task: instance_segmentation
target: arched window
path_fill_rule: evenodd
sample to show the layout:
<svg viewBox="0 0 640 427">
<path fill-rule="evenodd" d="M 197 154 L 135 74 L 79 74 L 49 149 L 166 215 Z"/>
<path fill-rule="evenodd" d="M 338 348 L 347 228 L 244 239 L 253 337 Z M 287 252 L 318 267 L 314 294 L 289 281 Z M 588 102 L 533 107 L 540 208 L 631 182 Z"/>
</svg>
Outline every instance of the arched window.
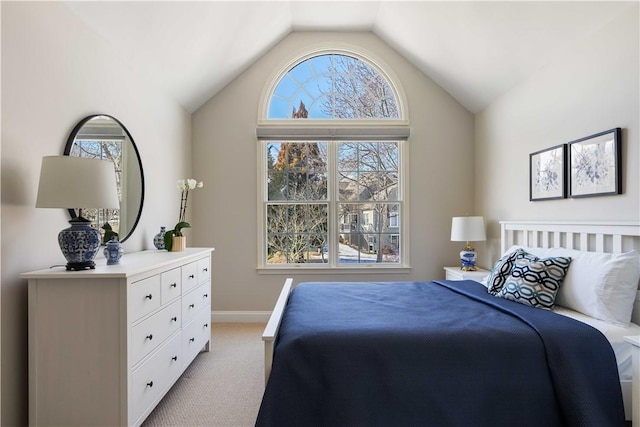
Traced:
<svg viewBox="0 0 640 427">
<path fill-rule="evenodd" d="M 363 60 L 342 54 L 322 54 L 302 61 L 289 70 L 279 81 L 270 99 L 268 119 L 304 118 L 299 115 L 302 106 L 304 106 L 305 118 L 312 119 L 398 119 L 399 115 L 396 95 L 384 76 L 373 66 Z"/>
<path fill-rule="evenodd" d="M 406 267 L 406 202 L 403 180 L 406 170 L 403 147 L 410 132 L 404 114 L 403 99 L 398 96 L 398 85 L 379 67 L 363 57 L 351 52 L 322 52 L 301 57 L 281 72 L 266 91 L 257 131 L 260 149 L 261 211 L 259 218 L 259 268 L 278 268 L 292 266 L 310 268 Z"/>
</svg>

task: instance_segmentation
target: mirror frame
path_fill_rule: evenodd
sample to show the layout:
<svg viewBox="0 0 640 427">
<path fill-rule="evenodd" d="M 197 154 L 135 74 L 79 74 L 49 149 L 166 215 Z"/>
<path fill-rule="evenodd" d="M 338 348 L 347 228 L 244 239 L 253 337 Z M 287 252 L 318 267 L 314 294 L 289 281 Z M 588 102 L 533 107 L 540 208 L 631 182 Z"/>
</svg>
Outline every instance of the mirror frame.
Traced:
<svg viewBox="0 0 640 427">
<path fill-rule="evenodd" d="M 141 157 L 138 149 L 131 135 L 128 130 L 119 120 L 112 116 L 107 114 L 91 114 L 78 122 L 71 132 L 67 140 L 64 151 L 64 155 L 69 156 L 77 135 L 82 127 L 89 121 L 98 117 L 105 117 L 110 119 L 120 126 L 123 131 L 125 132 L 131 143 L 137 158 L 140 171 L 141 197 L 137 215 L 129 232 L 125 235 L 120 237 L 119 241 L 123 242 L 129 238 L 135 230 L 141 217 L 144 202 L 145 190 L 145 184 L 143 167 Z M 75 209 L 69 207 L 68 211 L 71 218 L 78 217 Z"/>
</svg>

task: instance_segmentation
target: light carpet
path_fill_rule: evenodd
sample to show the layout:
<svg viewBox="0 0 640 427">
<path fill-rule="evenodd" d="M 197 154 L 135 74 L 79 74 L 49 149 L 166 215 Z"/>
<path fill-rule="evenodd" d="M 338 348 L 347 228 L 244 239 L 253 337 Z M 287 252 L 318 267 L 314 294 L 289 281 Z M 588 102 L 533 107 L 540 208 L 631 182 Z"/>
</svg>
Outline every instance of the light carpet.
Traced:
<svg viewBox="0 0 640 427">
<path fill-rule="evenodd" d="M 265 324 L 231 324 L 213 323 L 212 328 L 211 352 L 200 353 L 142 425 L 143 427 L 162 426 L 198 426 L 237 427 L 254 426 L 264 389 L 264 348 L 261 339 Z"/>
</svg>

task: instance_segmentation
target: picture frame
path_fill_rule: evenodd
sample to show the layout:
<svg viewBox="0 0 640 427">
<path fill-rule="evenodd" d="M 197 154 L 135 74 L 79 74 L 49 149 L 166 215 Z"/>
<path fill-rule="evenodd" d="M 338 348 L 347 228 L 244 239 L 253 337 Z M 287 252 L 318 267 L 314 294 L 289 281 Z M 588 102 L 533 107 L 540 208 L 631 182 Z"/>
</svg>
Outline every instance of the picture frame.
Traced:
<svg viewBox="0 0 640 427">
<path fill-rule="evenodd" d="M 616 128 L 585 137 L 568 143 L 569 191 L 569 196 L 573 198 L 620 194 L 622 193 L 621 183 L 622 179 L 621 162 L 621 128 Z"/>
<path fill-rule="evenodd" d="M 529 200 L 534 201 L 560 199 L 566 198 L 566 172 L 567 150 L 566 144 L 562 144 L 529 154 L 529 167 L 530 171 L 529 178 L 530 196 Z"/>
</svg>

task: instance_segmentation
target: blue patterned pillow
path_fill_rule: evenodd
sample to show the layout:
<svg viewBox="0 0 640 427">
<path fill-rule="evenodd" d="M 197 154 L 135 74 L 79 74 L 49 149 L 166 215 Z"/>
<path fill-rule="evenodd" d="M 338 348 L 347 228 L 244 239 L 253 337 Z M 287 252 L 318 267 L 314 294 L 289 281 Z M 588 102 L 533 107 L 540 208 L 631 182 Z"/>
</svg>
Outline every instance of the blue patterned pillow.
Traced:
<svg viewBox="0 0 640 427">
<path fill-rule="evenodd" d="M 507 279 L 510 275 L 516 259 L 528 257 L 536 257 L 521 249 L 505 254 L 496 262 L 487 279 L 486 285 L 488 292 L 493 295 L 498 295 Z"/>
<path fill-rule="evenodd" d="M 527 256 L 516 258 L 511 273 L 505 282 L 498 296 L 513 301 L 538 308 L 549 309 L 553 307 L 556 295 L 571 263 L 571 257 L 553 257 L 542 259 L 527 253 Z"/>
</svg>

